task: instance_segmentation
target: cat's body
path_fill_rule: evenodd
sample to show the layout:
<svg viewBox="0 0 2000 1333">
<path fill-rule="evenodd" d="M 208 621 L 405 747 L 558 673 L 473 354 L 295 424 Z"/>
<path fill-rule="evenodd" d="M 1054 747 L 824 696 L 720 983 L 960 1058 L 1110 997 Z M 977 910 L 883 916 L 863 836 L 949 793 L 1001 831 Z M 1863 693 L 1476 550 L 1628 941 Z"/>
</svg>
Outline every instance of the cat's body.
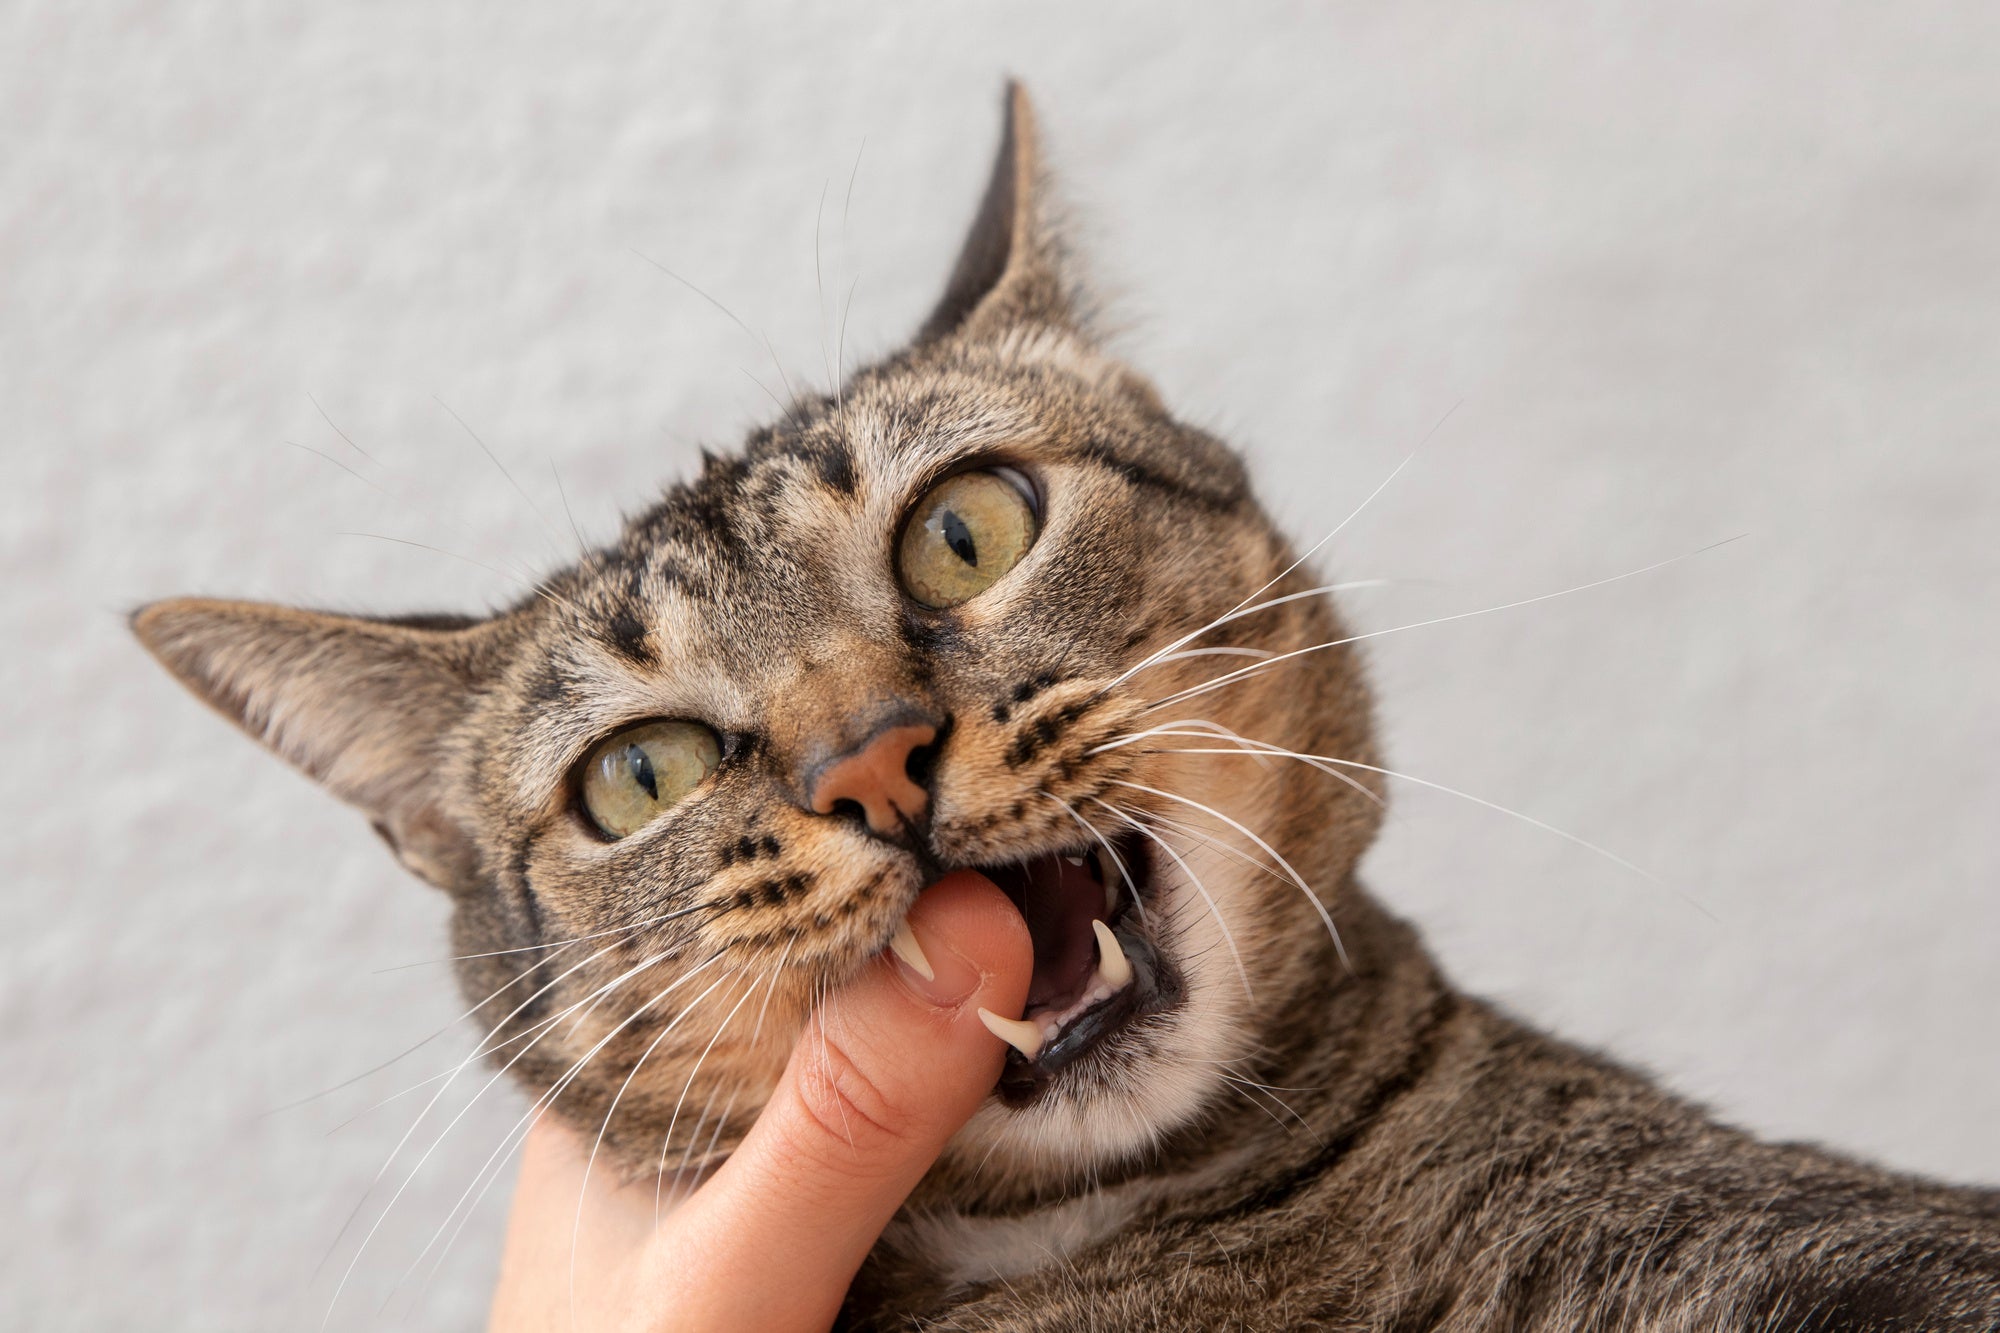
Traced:
<svg viewBox="0 0 2000 1333">
<path fill-rule="evenodd" d="M 1337 918 L 1355 963 L 1308 1001 L 1320 1038 L 1274 1054 L 1272 1115 L 1236 1114 L 1168 1145 L 1142 1174 L 1039 1209 L 974 1223 L 948 1211 L 899 1223 L 864 1272 L 851 1310 L 857 1327 L 994 1330 L 1307 1328 L 1353 1330 L 1646 1330 L 1650 1333 L 1811 1333 L 2000 1328 L 2000 1190 L 1957 1189 L 1880 1170 L 1807 1145 L 1767 1145 L 1717 1123 L 1627 1069 L 1534 1031 L 1449 987 L 1409 931 L 1348 885 Z"/>
<path fill-rule="evenodd" d="M 993 187 L 939 307 L 911 348 L 793 410 L 519 606 L 489 620 L 364 620 L 235 603 L 163 602 L 134 618 L 140 636 L 192 689 L 369 814 L 408 867 L 453 894 L 461 980 L 492 1030 L 481 1049 L 634 1177 L 713 1164 L 753 1120 L 816 998 L 883 950 L 915 895 L 947 868 L 982 868 L 1013 895 L 1037 941 L 1030 1021 L 998 1089 L 912 1198 L 856 1281 L 845 1318 L 860 1328 L 1889 1329 L 2000 1327 L 2000 1206 L 1992 1192 L 1951 1189 L 1725 1130 L 1639 1077 L 1531 1031 L 1449 989 L 1407 929 L 1374 907 L 1352 875 L 1382 811 L 1368 697 L 1351 641 L 1220 443 L 1173 420 L 1151 388 L 1091 337 L 1081 287 L 1050 219 L 1025 102 L 1016 93 Z"/>
</svg>

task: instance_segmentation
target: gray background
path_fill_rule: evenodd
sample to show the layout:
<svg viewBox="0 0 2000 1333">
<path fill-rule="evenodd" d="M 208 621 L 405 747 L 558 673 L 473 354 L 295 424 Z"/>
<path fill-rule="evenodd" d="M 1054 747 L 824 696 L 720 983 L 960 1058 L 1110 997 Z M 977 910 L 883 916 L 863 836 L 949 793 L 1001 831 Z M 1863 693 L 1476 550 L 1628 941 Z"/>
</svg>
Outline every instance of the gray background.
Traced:
<svg viewBox="0 0 2000 1333">
<path fill-rule="evenodd" d="M 1372 650 L 1391 762 L 1576 832 L 1650 868 L 1659 885 L 1483 807 L 1406 786 L 1368 873 L 1466 983 L 1567 1034 L 1612 1048 L 1759 1132 L 1815 1137 L 1916 1170 L 2000 1179 L 2000 894 L 2000 725 L 1995 354 L 2000 351 L 2000 38 L 1993 4 L 1675 4 L 1413 4 L 1212 10 L 974 6 L 10 5 L 0 9 L 0 447 L 4 447 L 5 1035 L 0 1321 L 16 1327 L 315 1327 L 355 1246 L 337 1232 L 427 1093 L 343 1121 L 464 1052 L 463 1030 L 334 1095 L 280 1109 L 393 1055 L 458 1012 L 440 968 L 383 970 L 443 954 L 441 898 L 401 876 L 364 825 L 186 699 L 125 637 L 120 612 L 147 597 L 202 590 L 376 611 L 496 606 L 571 545 L 551 464 L 590 538 L 770 410 L 772 355 L 635 251 L 684 273 L 762 333 L 795 382 L 894 346 L 936 291 L 987 164 L 1003 71 L 1029 79 L 1132 356 L 1184 413 L 1241 443 L 1281 519 L 1304 540 L 1332 526 L 1451 411 L 1414 463 L 1327 553 L 1330 573 L 1400 580 L 1348 601 L 1362 627 L 1381 628 L 1593 581 L 1742 532 L 1748 538 L 1661 571 L 1557 601 L 1379 639 Z M 356 1264 L 333 1326 L 466 1327 L 484 1306 L 505 1186 L 490 1193 L 430 1285 L 390 1291 L 519 1110 L 499 1088 L 454 1127 Z M 528 505 L 440 404 L 469 421 L 535 500 Z"/>
</svg>

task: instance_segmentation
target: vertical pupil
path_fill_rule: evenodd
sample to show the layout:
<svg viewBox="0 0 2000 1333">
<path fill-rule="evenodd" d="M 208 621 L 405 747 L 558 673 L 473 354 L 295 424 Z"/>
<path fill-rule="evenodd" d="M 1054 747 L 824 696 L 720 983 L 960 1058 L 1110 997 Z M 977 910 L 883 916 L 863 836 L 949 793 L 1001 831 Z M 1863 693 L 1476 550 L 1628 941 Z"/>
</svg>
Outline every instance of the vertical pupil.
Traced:
<svg viewBox="0 0 2000 1333">
<path fill-rule="evenodd" d="M 976 567 L 978 562 L 976 546 L 968 527 L 955 511 L 945 510 L 940 521 L 941 532 L 953 552 L 965 563 Z"/>
<path fill-rule="evenodd" d="M 656 778 L 649 756 L 642 748 L 636 745 L 629 745 L 626 751 L 625 758 L 630 775 L 647 793 L 652 800 L 658 801 L 658 794 Z"/>
</svg>

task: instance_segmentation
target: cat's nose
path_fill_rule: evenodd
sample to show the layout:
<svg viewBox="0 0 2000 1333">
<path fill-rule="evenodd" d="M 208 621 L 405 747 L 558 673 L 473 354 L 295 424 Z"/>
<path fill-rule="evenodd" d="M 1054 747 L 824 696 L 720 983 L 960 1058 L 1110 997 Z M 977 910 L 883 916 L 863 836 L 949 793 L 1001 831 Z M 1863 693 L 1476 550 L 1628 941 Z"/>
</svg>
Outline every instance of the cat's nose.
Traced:
<svg viewBox="0 0 2000 1333">
<path fill-rule="evenodd" d="M 859 808 L 870 830 L 883 838 L 894 838 L 921 822 L 928 806 L 928 750 L 938 738 L 938 726 L 906 716 L 880 724 L 861 744 L 816 766 L 807 785 L 809 808 L 820 814 L 833 814 L 843 801 Z"/>
</svg>

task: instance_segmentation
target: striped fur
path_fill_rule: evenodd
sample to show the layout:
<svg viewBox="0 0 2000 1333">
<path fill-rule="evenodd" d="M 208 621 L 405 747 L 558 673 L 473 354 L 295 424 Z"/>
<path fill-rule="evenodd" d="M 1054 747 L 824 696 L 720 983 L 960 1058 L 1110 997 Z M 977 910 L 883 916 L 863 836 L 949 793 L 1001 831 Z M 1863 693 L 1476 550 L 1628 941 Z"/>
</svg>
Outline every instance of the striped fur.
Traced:
<svg viewBox="0 0 2000 1333">
<path fill-rule="evenodd" d="M 374 621 L 240 603 L 180 600 L 142 609 L 135 631 L 193 691 L 369 815 L 409 868 L 453 895 L 462 984 L 494 1026 L 491 1057 L 634 1175 L 702 1168 L 727 1152 L 757 1113 L 815 1001 L 878 953 L 916 894 L 946 867 L 1012 860 L 1146 825 L 1157 896 L 1148 923 L 1174 1003 L 1130 1026 L 1029 1105 L 993 1100 L 958 1137 L 863 1269 L 843 1318 L 854 1327 L 984 1330 L 1116 1328 L 1832 1330 L 2000 1328 L 2000 1196 L 1893 1175 L 1810 1147 L 1759 1144 L 1615 1064 L 1535 1032 L 1448 986 L 1408 929 L 1380 911 L 1353 876 L 1382 816 L 1367 689 L 1333 607 L 1296 560 L 1223 444 L 1173 418 L 1152 388 L 1093 338 L 1088 298 L 1056 225 L 1026 100 L 1014 90 L 993 181 L 943 301 L 909 348 L 790 411 L 630 522 L 619 537 L 491 620 Z M 1035 480 L 1043 529 L 1021 566 L 954 611 L 924 612 L 899 591 L 890 552 L 908 507 L 943 475 L 974 464 L 1008 464 Z M 802 775 L 879 708 L 914 700 L 944 719 L 922 836 L 897 845 L 809 808 Z M 591 745 L 623 725 L 653 717 L 700 719 L 724 738 L 722 767 L 681 806 L 623 841 L 604 842 L 576 812 L 573 772 Z M 1273 652 L 1315 650 L 1178 704 L 1161 702 Z M 1207 752 L 1255 742 L 1349 762 L 1334 773 L 1260 754 Z M 1177 640 L 1255 597 L 1273 605 L 1215 626 L 1175 654 Z"/>
</svg>

